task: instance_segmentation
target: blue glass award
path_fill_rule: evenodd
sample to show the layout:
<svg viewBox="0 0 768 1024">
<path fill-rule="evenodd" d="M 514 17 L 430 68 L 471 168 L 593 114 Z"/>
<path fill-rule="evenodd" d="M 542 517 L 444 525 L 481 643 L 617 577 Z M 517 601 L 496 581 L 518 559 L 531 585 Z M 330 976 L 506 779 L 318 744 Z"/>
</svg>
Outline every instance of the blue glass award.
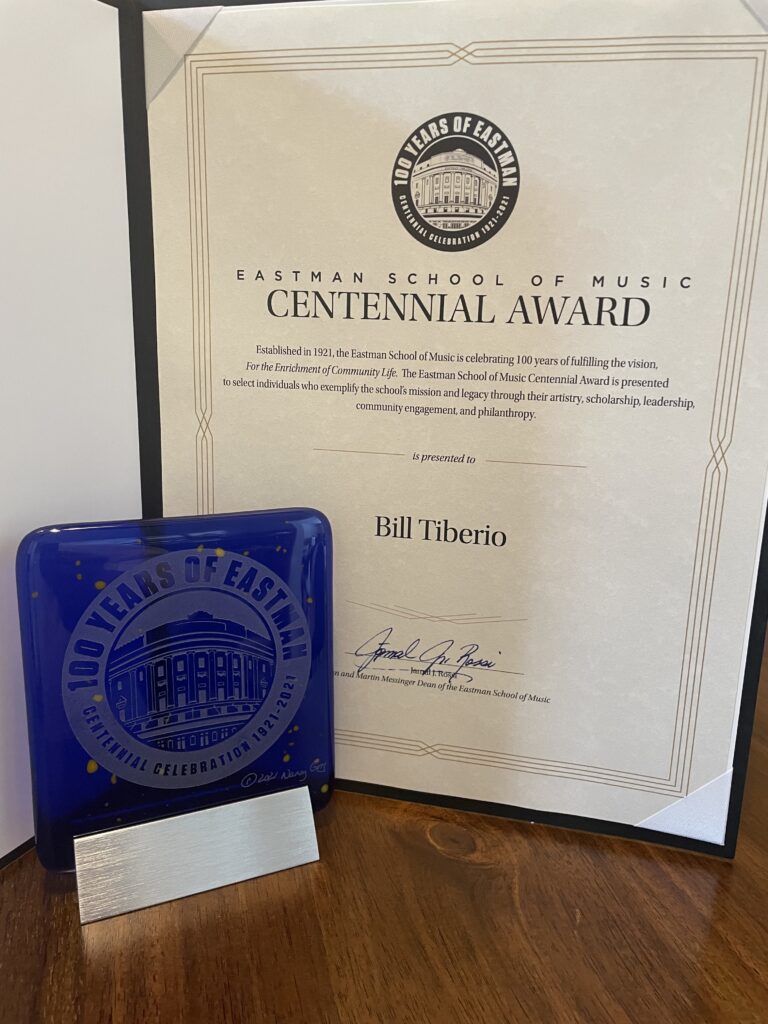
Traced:
<svg viewBox="0 0 768 1024">
<path fill-rule="evenodd" d="M 333 783 L 331 533 L 325 516 L 309 508 L 265 512 L 43 528 L 28 535 L 21 543 L 16 564 L 34 791 L 37 850 L 43 865 L 56 871 L 74 868 L 73 837 L 305 785 L 316 810 L 328 801 Z"/>
</svg>

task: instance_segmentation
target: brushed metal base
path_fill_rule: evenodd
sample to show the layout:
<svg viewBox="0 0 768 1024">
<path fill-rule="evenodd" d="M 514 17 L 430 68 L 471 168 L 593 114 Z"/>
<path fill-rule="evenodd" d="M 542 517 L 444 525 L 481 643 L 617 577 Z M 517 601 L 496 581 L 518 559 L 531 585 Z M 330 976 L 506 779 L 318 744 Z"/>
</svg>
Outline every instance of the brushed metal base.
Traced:
<svg viewBox="0 0 768 1024">
<path fill-rule="evenodd" d="M 90 922 L 319 860 L 314 820 L 307 786 L 227 804 L 169 818 L 75 838 L 74 844 L 81 924 Z"/>
</svg>

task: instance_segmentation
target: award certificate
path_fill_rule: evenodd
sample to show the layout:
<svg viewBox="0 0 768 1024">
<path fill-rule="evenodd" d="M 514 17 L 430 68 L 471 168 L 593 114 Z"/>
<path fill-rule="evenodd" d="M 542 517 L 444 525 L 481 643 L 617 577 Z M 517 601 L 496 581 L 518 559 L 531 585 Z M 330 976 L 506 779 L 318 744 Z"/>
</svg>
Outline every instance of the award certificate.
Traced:
<svg viewBox="0 0 768 1024">
<path fill-rule="evenodd" d="M 312 504 L 329 515 L 335 538 L 335 672 L 337 773 L 352 786 L 731 853 L 733 849 L 765 616 L 765 578 L 759 575 L 768 465 L 767 248 L 761 234 L 767 173 L 768 35 L 746 4 L 721 0 L 618 2 L 424 0 L 408 3 L 326 3 L 152 10 L 142 16 L 156 307 L 158 455 L 166 516 Z"/>
</svg>

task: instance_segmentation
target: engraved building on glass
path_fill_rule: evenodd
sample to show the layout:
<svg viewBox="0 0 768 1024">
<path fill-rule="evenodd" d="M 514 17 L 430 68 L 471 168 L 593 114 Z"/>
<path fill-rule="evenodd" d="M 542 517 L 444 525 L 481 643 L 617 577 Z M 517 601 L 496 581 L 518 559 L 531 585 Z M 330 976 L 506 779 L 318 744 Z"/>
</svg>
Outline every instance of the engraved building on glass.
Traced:
<svg viewBox="0 0 768 1024">
<path fill-rule="evenodd" d="M 119 722 L 138 739 L 156 748 L 178 751 L 204 749 L 231 736 L 247 722 L 264 702 L 275 674 L 276 656 L 272 639 L 238 624 L 201 611 L 181 620 L 156 627 L 114 650 L 109 662 L 106 681 L 107 699 Z"/>
</svg>

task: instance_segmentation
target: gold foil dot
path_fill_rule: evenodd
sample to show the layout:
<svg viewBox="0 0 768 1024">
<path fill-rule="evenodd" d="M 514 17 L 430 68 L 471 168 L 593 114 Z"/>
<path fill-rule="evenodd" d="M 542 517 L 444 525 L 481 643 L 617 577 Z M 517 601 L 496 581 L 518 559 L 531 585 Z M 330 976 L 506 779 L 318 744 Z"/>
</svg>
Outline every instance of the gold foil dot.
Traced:
<svg viewBox="0 0 768 1024">
<path fill-rule="evenodd" d="M 30 594 L 33 599 L 38 597 L 39 596 L 39 592 L 38 591 L 34 591 Z"/>
<path fill-rule="evenodd" d="M 101 580 L 97 580 L 94 584 L 95 588 L 98 590 L 103 590 L 107 585 L 105 581 Z"/>
<path fill-rule="evenodd" d="M 294 725 L 293 728 L 293 732 L 297 732 L 299 731 L 299 727 L 298 725 Z"/>
<path fill-rule="evenodd" d="M 200 544 L 201 545 L 198 545 L 197 549 L 199 552 L 203 552 L 204 550 L 204 545 Z"/>
<path fill-rule="evenodd" d="M 98 771 L 98 765 L 96 761 L 92 759 L 87 762 L 86 766 L 86 770 L 88 774 L 93 774 Z"/>
<path fill-rule="evenodd" d="M 249 556 L 250 552 L 249 550 L 245 550 L 243 553 L 244 556 Z"/>
<path fill-rule="evenodd" d="M 80 581 L 83 579 L 83 574 L 81 573 L 77 573 L 76 575 L 76 579 Z"/>
<path fill-rule="evenodd" d="M 117 782 L 117 776 L 113 773 L 110 780 L 111 784 L 115 785 Z"/>
<path fill-rule="evenodd" d="M 310 604 L 314 603 L 314 601 L 313 597 L 309 596 L 306 600 L 306 603 Z"/>
<path fill-rule="evenodd" d="M 290 754 L 286 753 L 283 757 L 283 762 L 285 763 L 289 762 L 291 758 Z"/>
<path fill-rule="evenodd" d="M 215 554 L 219 557 L 224 557 L 225 553 L 224 549 L 220 547 L 216 547 Z"/>
<path fill-rule="evenodd" d="M 321 786 L 321 792 L 326 794 L 329 790 L 329 785 L 326 783 Z"/>
<path fill-rule="evenodd" d="M 80 566 L 81 564 L 81 560 L 79 559 L 75 561 L 75 566 Z"/>
<path fill-rule="evenodd" d="M 277 545 L 275 549 L 276 552 L 280 552 L 281 550 L 281 546 L 279 545 Z"/>
<path fill-rule="evenodd" d="M 92 698 L 94 702 L 101 702 L 105 699 L 104 698 L 103 694 L 98 693 L 94 694 Z"/>
</svg>

